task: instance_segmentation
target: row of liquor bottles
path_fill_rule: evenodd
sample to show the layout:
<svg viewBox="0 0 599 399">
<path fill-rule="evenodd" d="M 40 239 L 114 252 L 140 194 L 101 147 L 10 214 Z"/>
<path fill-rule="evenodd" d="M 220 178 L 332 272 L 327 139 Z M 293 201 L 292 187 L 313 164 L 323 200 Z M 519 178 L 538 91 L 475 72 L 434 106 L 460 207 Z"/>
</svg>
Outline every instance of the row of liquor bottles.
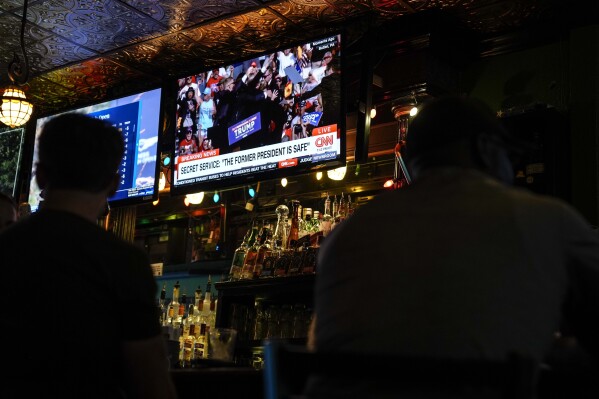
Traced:
<svg viewBox="0 0 599 399">
<path fill-rule="evenodd" d="M 345 197 L 342 192 L 338 200 L 335 194 L 333 201 L 327 196 L 324 202 L 324 212 L 314 211 L 310 208 L 303 208 L 298 200 L 291 200 L 291 217 L 288 205 L 279 205 L 276 209 L 277 220 L 274 230 L 271 224 L 264 221 L 260 229 L 254 223 L 246 234 L 240 246 L 235 250 L 229 274 L 229 280 L 237 280 L 314 273 L 316 269 L 316 263 L 318 248 L 330 231 L 352 214 L 354 209 L 350 196 Z"/>
<path fill-rule="evenodd" d="M 193 300 L 187 297 L 186 293 L 180 294 L 180 285 L 178 280 L 173 286 L 171 301 L 166 305 L 166 282 L 161 289 L 159 304 L 160 310 L 160 321 L 165 333 L 170 341 L 178 341 L 179 346 L 177 366 L 183 368 L 194 367 L 209 356 L 209 338 L 210 330 L 215 328 L 217 297 L 212 295 L 212 287 L 211 276 L 208 276 L 205 292 L 199 286 L 195 291 Z"/>
<path fill-rule="evenodd" d="M 216 316 L 217 297 L 212 295 L 212 284 L 211 277 L 209 274 L 205 292 L 199 286 L 195 291 L 193 299 L 187 297 L 186 293 L 180 294 L 180 286 L 179 281 L 176 281 L 172 290 L 172 297 L 168 305 L 166 302 L 166 283 L 164 283 L 160 294 L 159 304 L 160 318 L 161 325 L 168 333 L 170 340 L 177 340 L 183 331 L 187 332 L 190 325 L 195 324 L 199 327 L 202 324 L 206 324 L 208 328 L 214 327 Z"/>
</svg>

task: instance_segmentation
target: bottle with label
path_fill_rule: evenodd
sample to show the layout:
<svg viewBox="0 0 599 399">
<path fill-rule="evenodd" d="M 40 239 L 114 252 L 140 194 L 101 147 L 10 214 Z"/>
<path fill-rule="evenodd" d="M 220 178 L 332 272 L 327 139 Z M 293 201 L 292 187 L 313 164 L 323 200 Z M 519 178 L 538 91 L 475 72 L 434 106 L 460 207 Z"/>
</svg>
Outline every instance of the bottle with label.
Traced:
<svg viewBox="0 0 599 399">
<path fill-rule="evenodd" d="M 186 293 L 184 292 L 181 297 L 178 310 L 177 313 L 177 323 L 181 324 L 185 324 L 186 318 L 186 310 L 187 300 Z M 187 331 L 184 332 L 187 333 Z"/>
<path fill-rule="evenodd" d="M 265 225 L 258 245 L 257 254 L 252 274 L 253 278 L 257 278 L 261 276 L 265 259 L 268 252 L 271 248 L 272 242 L 272 231 L 269 225 Z"/>
<path fill-rule="evenodd" d="M 274 264 L 273 276 L 278 277 L 286 276 L 288 271 L 291 260 L 291 255 L 293 250 L 288 248 L 279 247 L 277 250 L 277 256 L 276 260 Z M 295 245 L 296 241 L 294 239 L 291 244 Z"/>
<path fill-rule="evenodd" d="M 339 201 L 337 216 L 339 220 L 340 221 L 344 220 L 346 216 L 346 201 L 344 195 L 342 191 Z"/>
<path fill-rule="evenodd" d="M 280 254 L 282 248 L 282 244 L 280 240 L 274 240 L 274 238 L 271 238 L 270 243 L 270 247 L 266 251 L 262 265 L 262 268 L 260 272 L 260 277 L 274 277 L 274 273 L 276 262 Z"/>
<path fill-rule="evenodd" d="M 178 280 L 173 287 L 173 295 L 168 307 L 168 322 L 172 327 L 176 327 L 179 325 L 176 325 L 179 307 L 179 299 L 180 285 Z"/>
<path fill-rule="evenodd" d="M 286 275 L 295 275 L 300 274 L 302 262 L 303 252 L 303 246 L 299 245 L 295 240 L 293 246 L 286 251 L 288 251 L 287 255 L 289 256 L 289 262 Z M 308 240 L 303 242 L 309 242 Z"/>
<path fill-rule="evenodd" d="M 198 314 L 201 310 L 203 303 L 200 302 L 203 302 L 202 290 L 200 286 L 198 286 L 194 293 L 194 316 L 197 319 Z"/>
<path fill-rule="evenodd" d="M 286 218 L 289 213 L 289 208 L 285 205 L 280 205 L 276 208 L 275 212 L 277 215 L 277 224 L 275 228 L 275 232 L 273 238 L 274 242 L 280 242 L 280 246 L 286 246 L 287 242 L 287 228 L 286 224 L 287 224 Z"/>
<path fill-rule="evenodd" d="M 300 216 L 299 210 L 300 208 L 300 202 L 297 200 L 293 200 L 289 203 L 291 203 L 291 222 L 289 232 L 287 239 L 287 244 L 286 248 L 293 248 L 291 244 L 293 242 L 297 242 L 299 238 Z"/>
<path fill-rule="evenodd" d="M 351 200 L 351 197 L 348 193 L 348 197 L 346 207 L 347 208 L 346 213 L 346 217 L 350 217 L 353 213 L 355 209 L 354 206 L 354 205 Z"/>
<path fill-rule="evenodd" d="M 183 368 L 188 368 L 192 367 L 193 356 L 196 338 L 195 325 L 190 325 L 188 333 L 183 336 L 182 344 L 183 346 L 180 366 Z"/>
<path fill-rule="evenodd" d="M 214 331 L 216 318 L 216 297 L 212 295 L 209 308 L 209 312 L 206 325 L 207 324 L 209 331 Z"/>
<path fill-rule="evenodd" d="M 320 230 L 323 232 L 323 236 L 327 236 L 330 233 L 332 225 L 332 220 L 333 218 L 331 212 L 331 201 L 329 196 L 327 192 L 327 196 L 324 203 L 324 210 L 322 218 L 320 225 Z"/>
<path fill-rule="evenodd" d="M 202 313 L 203 317 L 207 320 L 210 314 L 210 304 L 212 299 L 211 284 L 212 286 L 211 279 L 211 274 L 210 276 L 209 274 L 208 279 L 206 286 L 205 295 L 202 308 Z"/>
<path fill-rule="evenodd" d="M 316 272 L 316 262 L 318 251 L 318 247 L 312 246 L 311 247 L 308 243 L 304 243 L 304 247 L 302 253 L 302 258 L 301 263 L 300 274 L 310 274 Z M 316 244 L 318 246 L 318 240 Z"/>
<path fill-rule="evenodd" d="M 205 359 L 207 356 L 207 338 L 206 333 L 207 335 L 206 327 L 207 327 L 206 323 L 199 324 L 199 332 L 194 343 L 193 357 L 193 361 L 194 366 L 198 366 L 201 361 L 201 359 Z"/>
<path fill-rule="evenodd" d="M 241 276 L 241 273 L 249 245 L 250 236 L 253 229 L 249 229 L 246 233 L 242 242 L 239 247 L 235 250 L 229 274 L 229 280 L 232 281 L 239 280 Z"/>
<path fill-rule="evenodd" d="M 337 216 L 338 212 L 339 204 L 337 197 L 337 195 L 334 195 L 334 198 L 331 205 L 332 207 L 331 211 L 332 211 L 331 215 L 333 219 Z"/>
<path fill-rule="evenodd" d="M 313 210 L 312 221 L 311 233 L 316 233 L 320 231 L 320 227 L 321 219 L 320 211 L 316 210 Z"/>
<path fill-rule="evenodd" d="M 307 207 L 302 209 L 302 216 L 300 220 L 299 238 L 303 237 L 303 236 L 311 234 L 312 230 L 312 223 L 313 225 L 312 218 L 312 208 Z"/>
<path fill-rule="evenodd" d="M 262 230 L 258 231 L 257 227 L 252 227 L 251 233 L 248 242 L 248 246 L 240 275 L 240 279 L 249 279 L 253 278 L 253 270 L 257 255 L 258 249 L 259 243 L 258 245 L 259 236 Z"/>
<path fill-rule="evenodd" d="M 159 307 L 160 317 L 160 322 L 161 326 L 165 326 L 167 323 L 168 310 L 166 302 L 166 283 L 163 283 L 162 289 L 160 293 L 160 297 L 158 307 Z"/>
</svg>

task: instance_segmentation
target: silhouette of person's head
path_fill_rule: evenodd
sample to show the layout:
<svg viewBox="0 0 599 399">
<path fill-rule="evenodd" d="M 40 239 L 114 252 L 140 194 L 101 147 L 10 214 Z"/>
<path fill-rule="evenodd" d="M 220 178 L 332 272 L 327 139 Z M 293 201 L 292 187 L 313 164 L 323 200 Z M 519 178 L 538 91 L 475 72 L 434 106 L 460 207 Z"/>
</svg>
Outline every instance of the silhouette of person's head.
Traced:
<svg viewBox="0 0 599 399">
<path fill-rule="evenodd" d="M 506 183 L 511 183 L 513 178 L 513 170 L 508 154 L 515 142 L 496 116 L 487 105 L 478 99 L 456 96 L 444 96 L 426 103 L 410 123 L 406 143 L 406 157 L 408 166 L 415 179 L 424 170 L 433 167 L 449 166 L 478 169 Z"/>
<path fill-rule="evenodd" d="M 45 124 L 39 137 L 38 158 L 36 173 L 37 182 L 41 189 L 48 190 L 75 190 L 93 193 L 98 193 L 109 190 L 111 195 L 118 186 L 118 170 L 124 153 L 125 143 L 120 131 L 108 122 L 81 114 L 73 113 L 67 113 L 56 117 Z M 77 163 L 73 163 L 73 157 L 77 157 Z"/>
</svg>

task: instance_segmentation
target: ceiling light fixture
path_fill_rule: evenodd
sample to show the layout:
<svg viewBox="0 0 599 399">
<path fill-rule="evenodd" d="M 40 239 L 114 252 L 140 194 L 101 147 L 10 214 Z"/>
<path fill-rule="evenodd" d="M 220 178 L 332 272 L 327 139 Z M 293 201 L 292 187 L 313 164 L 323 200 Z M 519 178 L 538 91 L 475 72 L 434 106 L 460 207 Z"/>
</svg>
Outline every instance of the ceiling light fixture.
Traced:
<svg viewBox="0 0 599 399">
<path fill-rule="evenodd" d="M 323 176 L 323 175 L 322 171 L 318 171 L 317 173 L 316 171 L 316 178 L 317 180 L 321 180 Z"/>
<path fill-rule="evenodd" d="M 280 182 L 282 187 L 286 187 L 288 183 L 287 177 L 286 179 L 284 176 L 281 180 L 281 182 Z"/>
<path fill-rule="evenodd" d="M 25 51 L 24 34 L 27 18 L 27 10 L 28 0 L 24 1 L 20 38 L 20 46 L 24 61 L 22 66 L 20 57 L 15 52 L 12 60 L 8 65 L 8 76 L 12 84 L 7 87 L 4 91 L 0 112 L 0 121 L 12 128 L 24 125 L 31 117 L 33 110 L 33 106 L 31 102 L 27 101 L 24 91 L 14 85 L 24 86 L 27 82 L 29 73 L 27 56 Z"/>
<path fill-rule="evenodd" d="M 327 176 L 332 180 L 339 181 L 344 179 L 347 170 L 347 166 L 343 166 L 335 169 L 329 170 L 327 172 Z"/>
<path fill-rule="evenodd" d="M 188 206 L 191 204 L 197 205 L 202 203 L 205 193 L 203 192 L 197 192 L 199 193 L 191 194 L 187 194 L 184 200 L 185 205 Z"/>
</svg>

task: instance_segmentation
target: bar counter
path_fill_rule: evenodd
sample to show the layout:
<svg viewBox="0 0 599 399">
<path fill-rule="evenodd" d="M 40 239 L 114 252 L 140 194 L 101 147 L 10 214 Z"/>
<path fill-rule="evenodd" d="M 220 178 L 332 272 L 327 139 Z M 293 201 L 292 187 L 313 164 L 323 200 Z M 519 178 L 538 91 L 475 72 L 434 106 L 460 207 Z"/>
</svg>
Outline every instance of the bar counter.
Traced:
<svg viewBox="0 0 599 399">
<path fill-rule="evenodd" d="M 264 399 L 263 388 L 262 371 L 249 367 L 223 367 L 210 367 L 171 369 L 171 375 L 174 383 L 177 390 L 179 399 L 204 398 L 209 397 L 222 399 L 233 398 L 256 399 Z"/>
</svg>

